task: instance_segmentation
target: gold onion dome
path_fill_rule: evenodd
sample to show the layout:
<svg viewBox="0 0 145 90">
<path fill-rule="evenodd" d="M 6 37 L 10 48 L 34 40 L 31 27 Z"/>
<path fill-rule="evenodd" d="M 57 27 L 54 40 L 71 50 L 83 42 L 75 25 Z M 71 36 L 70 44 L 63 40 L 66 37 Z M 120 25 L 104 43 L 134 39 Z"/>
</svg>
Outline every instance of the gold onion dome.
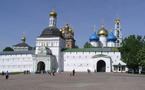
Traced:
<svg viewBox="0 0 145 90">
<path fill-rule="evenodd" d="M 25 42 L 26 38 L 23 36 L 21 39 L 23 43 Z"/>
<path fill-rule="evenodd" d="M 115 25 L 117 23 L 120 23 L 120 21 L 118 17 L 117 18 L 115 21 Z"/>
<path fill-rule="evenodd" d="M 61 26 L 60 31 L 61 33 L 63 31 Z"/>
<path fill-rule="evenodd" d="M 107 38 L 108 34 L 108 31 L 104 28 L 103 24 L 102 27 L 98 32 L 98 36 L 106 36 Z"/>
<path fill-rule="evenodd" d="M 64 30 L 63 29 L 62 34 L 64 34 Z"/>
<path fill-rule="evenodd" d="M 51 17 L 56 17 L 57 15 L 57 14 L 54 10 L 53 8 L 53 10 L 50 14 Z"/>
<path fill-rule="evenodd" d="M 66 24 L 65 29 L 68 30 L 69 30 L 69 28 L 68 24 Z"/>
<path fill-rule="evenodd" d="M 72 30 L 70 26 L 69 31 L 70 33 Z"/>
</svg>

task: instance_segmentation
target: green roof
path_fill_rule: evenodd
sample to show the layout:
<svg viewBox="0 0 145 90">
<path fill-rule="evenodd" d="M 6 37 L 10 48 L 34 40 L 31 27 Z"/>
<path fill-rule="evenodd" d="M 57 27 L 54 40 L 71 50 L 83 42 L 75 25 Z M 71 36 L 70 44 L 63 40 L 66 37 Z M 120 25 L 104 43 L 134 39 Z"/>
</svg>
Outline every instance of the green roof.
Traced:
<svg viewBox="0 0 145 90">
<path fill-rule="evenodd" d="M 106 56 L 108 55 L 103 54 L 99 54 L 95 56 L 102 56 L 100 57 Z"/>
<path fill-rule="evenodd" d="M 78 48 L 68 49 L 64 49 L 61 51 L 68 52 L 118 52 L 118 49 L 113 47 L 114 48 Z"/>
</svg>

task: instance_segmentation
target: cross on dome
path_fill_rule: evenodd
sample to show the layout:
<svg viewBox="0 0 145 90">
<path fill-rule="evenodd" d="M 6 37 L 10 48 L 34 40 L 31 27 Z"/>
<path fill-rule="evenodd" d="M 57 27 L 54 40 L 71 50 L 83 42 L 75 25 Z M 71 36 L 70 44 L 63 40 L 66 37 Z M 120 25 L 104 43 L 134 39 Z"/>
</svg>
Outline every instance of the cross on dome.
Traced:
<svg viewBox="0 0 145 90">
<path fill-rule="evenodd" d="M 94 33 L 96 30 L 96 25 L 92 26 L 94 27 Z"/>
<path fill-rule="evenodd" d="M 102 17 L 102 27 L 104 27 L 104 19 Z"/>
</svg>

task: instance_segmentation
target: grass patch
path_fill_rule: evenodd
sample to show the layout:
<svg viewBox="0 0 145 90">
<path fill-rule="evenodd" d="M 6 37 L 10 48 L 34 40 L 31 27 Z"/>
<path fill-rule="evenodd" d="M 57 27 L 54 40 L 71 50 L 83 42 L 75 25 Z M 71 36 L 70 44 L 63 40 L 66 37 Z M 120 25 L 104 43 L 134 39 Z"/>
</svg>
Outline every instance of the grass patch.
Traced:
<svg viewBox="0 0 145 90">
<path fill-rule="evenodd" d="M 25 72 L 9 72 L 9 75 L 21 74 Z M 0 73 L 1 76 L 3 74 L 1 73 Z M 5 71 L 5 73 L 6 73 L 6 72 Z"/>
</svg>

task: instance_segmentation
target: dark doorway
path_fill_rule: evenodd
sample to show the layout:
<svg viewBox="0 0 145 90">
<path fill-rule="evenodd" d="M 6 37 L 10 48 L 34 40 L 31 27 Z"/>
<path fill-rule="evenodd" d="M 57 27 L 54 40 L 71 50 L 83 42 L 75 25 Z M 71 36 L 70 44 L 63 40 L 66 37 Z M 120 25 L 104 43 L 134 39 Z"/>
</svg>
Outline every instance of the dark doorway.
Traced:
<svg viewBox="0 0 145 90">
<path fill-rule="evenodd" d="M 99 60 L 101 61 L 98 61 L 97 66 L 97 72 L 106 72 L 106 64 L 103 60 Z"/>
<path fill-rule="evenodd" d="M 38 71 L 41 72 L 39 71 L 45 70 L 45 63 L 41 61 L 37 64 L 37 71 Z"/>
</svg>

